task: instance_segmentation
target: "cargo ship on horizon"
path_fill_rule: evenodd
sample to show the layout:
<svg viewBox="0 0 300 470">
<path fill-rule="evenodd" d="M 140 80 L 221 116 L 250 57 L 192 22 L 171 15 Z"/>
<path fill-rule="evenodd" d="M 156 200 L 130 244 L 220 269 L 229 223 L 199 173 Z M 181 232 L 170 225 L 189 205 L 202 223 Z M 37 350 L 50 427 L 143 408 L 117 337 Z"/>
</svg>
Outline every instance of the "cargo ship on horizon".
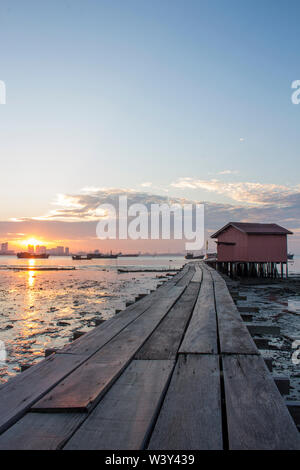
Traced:
<svg viewBox="0 0 300 470">
<path fill-rule="evenodd" d="M 39 254 L 26 252 L 21 252 L 16 254 L 19 259 L 47 259 L 49 258 L 49 254 L 43 253 Z"/>
</svg>

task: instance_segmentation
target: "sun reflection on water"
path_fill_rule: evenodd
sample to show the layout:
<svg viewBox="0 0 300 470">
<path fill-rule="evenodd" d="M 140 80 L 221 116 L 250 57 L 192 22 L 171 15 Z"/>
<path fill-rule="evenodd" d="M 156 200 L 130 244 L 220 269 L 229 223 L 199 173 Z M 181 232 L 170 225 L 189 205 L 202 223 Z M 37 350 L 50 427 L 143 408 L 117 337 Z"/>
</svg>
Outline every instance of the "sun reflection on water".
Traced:
<svg viewBox="0 0 300 470">
<path fill-rule="evenodd" d="M 30 288 L 34 287 L 35 279 L 35 275 L 36 273 L 34 269 L 35 265 L 35 259 L 30 259 L 29 262 L 28 279 L 28 285 Z"/>
<path fill-rule="evenodd" d="M 35 291 L 34 289 L 36 277 L 35 264 L 35 259 L 28 259 L 27 284 L 27 289 L 26 287 L 27 295 L 27 308 L 24 309 L 21 316 L 22 321 L 20 331 L 20 335 L 23 339 L 22 340 L 24 344 L 24 338 L 25 338 L 31 334 L 33 330 L 37 329 L 37 325 L 35 317 L 35 311 L 34 307 L 35 301 Z"/>
</svg>

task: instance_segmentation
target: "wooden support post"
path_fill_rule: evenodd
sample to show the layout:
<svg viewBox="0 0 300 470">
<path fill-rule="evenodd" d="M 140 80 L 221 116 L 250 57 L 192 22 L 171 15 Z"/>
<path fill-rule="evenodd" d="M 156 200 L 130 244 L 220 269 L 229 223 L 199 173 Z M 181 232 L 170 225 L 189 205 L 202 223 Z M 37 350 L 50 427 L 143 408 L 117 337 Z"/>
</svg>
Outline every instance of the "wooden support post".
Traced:
<svg viewBox="0 0 300 470">
<path fill-rule="evenodd" d="M 288 395 L 290 391 L 290 381 L 288 377 L 278 376 L 279 377 L 274 377 L 274 380 L 279 391 L 280 391 L 281 395 Z"/>
<path fill-rule="evenodd" d="M 264 275 L 263 263 L 260 263 L 260 277 L 262 277 L 263 279 Z"/>
<path fill-rule="evenodd" d="M 287 401 L 286 404 L 291 415 L 294 421 L 297 426 L 300 426 L 300 401 Z"/>
<path fill-rule="evenodd" d="M 45 358 L 51 355 L 56 353 L 59 350 L 56 348 L 46 348 L 44 352 Z"/>
<path fill-rule="evenodd" d="M 273 359 L 271 358 L 264 358 L 265 363 L 271 373 L 273 370 Z"/>
<path fill-rule="evenodd" d="M 253 338 L 254 341 L 258 349 L 268 349 L 269 345 L 269 343 L 268 339 L 262 338 Z"/>
<path fill-rule="evenodd" d="M 73 334 L 73 341 L 79 338 L 85 334 L 87 332 L 81 331 L 75 331 Z"/>
</svg>

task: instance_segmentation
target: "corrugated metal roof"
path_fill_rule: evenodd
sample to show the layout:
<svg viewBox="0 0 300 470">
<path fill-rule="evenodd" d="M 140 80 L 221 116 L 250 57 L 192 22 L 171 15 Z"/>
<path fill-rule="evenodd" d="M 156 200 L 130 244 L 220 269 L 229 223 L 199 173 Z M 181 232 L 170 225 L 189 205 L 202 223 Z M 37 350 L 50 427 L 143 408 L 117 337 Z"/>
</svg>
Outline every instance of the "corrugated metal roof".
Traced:
<svg viewBox="0 0 300 470">
<path fill-rule="evenodd" d="M 277 224 L 254 223 L 230 222 L 224 226 L 211 236 L 211 238 L 217 238 L 219 234 L 230 226 L 232 226 L 241 231 L 245 233 L 252 234 L 264 234 L 262 235 L 270 234 L 285 235 L 289 234 L 293 234 L 292 232 L 282 227 Z"/>
</svg>

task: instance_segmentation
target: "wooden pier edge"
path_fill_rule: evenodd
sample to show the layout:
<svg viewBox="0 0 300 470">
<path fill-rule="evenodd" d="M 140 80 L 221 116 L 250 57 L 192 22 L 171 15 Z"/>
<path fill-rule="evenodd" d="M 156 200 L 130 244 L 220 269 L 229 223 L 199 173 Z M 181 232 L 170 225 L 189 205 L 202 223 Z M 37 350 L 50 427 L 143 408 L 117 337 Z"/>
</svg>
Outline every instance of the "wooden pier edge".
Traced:
<svg viewBox="0 0 300 470">
<path fill-rule="evenodd" d="M 231 297 L 224 280 L 218 273 L 201 261 L 187 263 L 182 270 L 155 291 L 55 354 L 11 380 L 0 388 L 0 449 L 109 449 L 123 450 L 148 449 L 165 450 L 232 449 L 300 449 L 300 435 L 276 386 Z"/>
</svg>

